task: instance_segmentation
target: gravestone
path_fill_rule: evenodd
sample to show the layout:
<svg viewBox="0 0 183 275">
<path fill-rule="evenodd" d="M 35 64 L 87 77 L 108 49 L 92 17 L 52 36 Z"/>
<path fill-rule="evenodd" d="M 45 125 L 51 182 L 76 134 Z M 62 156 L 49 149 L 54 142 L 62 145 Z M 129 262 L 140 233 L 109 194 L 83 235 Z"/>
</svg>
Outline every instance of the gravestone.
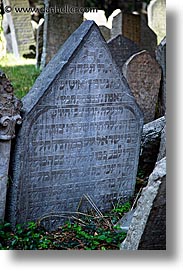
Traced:
<svg viewBox="0 0 183 275">
<path fill-rule="evenodd" d="M 82 23 L 83 19 L 83 14 L 78 12 L 72 13 L 67 11 L 60 13 L 45 13 L 44 17 L 45 21 L 44 22 L 43 45 L 43 50 L 41 62 L 41 67 L 43 68 L 51 59 L 57 52 L 67 39 L 79 26 Z M 64 0 L 45 0 L 45 7 L 48 8 L 55 7 L 59 8 L 70 7 L 84 7 L 84 0 L 70 0 L 68 5 L 68 1 Z"/>
<path fill-rule="evenodd" d="M 158 46 L 156 52 L 156 59 L 160 65 L 162 70 L 161 84 L 159 96 L 159 115 L 165 115 L 166 111 L 166 37 L 165 37 Z"/>
<path fill-rule="evenodd" d="M 6 199 L 7 189 L 8 175 L 10 155 L 11 144 L 11 140 L 15 137 L 15 125 L 21 123 L 20 110 L 21 106 L 21 102 L 14 97 L 13 92 L 13 88 L 10 82 L 2 71 L 0 71 L 0 221 L 4 221 L 5 211 Z"/>
<path fill-rule="evenodd" d="M 116 63 L 122 71 L 122 68 L 124 64 L 130 57 L 131 56 L 139 51 L 141 51 L 140 50 L 136 43 L 135 43 L 131 40 L 127 38 L 122 35 L 119 35 L 114 38 L 108 41 L 108 46 L 111 52 L 113 58 L 116 62 Z"/>
<path fill-rule="evenodd" d="M 141 14 L 134 14 L 123 12 L 121 12 L 116 15 L 113 19 L 111 33 L 111 38 L 113 38 L 120 34 L 121 34 L 134 42 L 138 45 L 141 50 L 146 50 L 150 52 L 153 57 L 154 53 L 157 46 L 157 37 L 155 33 L 150 29 L 143 15 Z"/>
<path fill-rule="evenodd" d="M 12 183 L 10 193 L 10 209 L 9 218 L 12 224 L 49 217 L 45 222 L 48 228 L 53 228 L 61 222 L 53 216 L 76 211 L 81 204 L 81 211 L 87 211 L 81 202 L 84 195 L 89 196 L 101 211 L 105 211 L 111 208 L 111 203 L 118 200 L 124 201 L 132 196 L 134 192 L 138 162 L 141 133 L 143 122 L 142 114 L 136 103 L 124 78 L 113 61 L 109 49 L 96 24 L 92 21 L 85 21 L 69 38 L 54 57 L 44 69 L 31 90 L 23 100 L 24 110 L 23 123 L 18 135 L 12 163 Z"/>
<path fill-rule="evenodd" d="M 108 41 L 110 38 L 110 29 L 108 27 L 101 25 L 103 26 L 99 26 L 99 28 L 102 34 L 106 41 Z"/>
<path fill-rule="evenodd" d="M 153 31 L 157 34 L 158 44 L 159 44 L 166 35 L 166 0 L 152 0 L 148 6 L 147 10 L 148 14 L 148 24 Z"/>
<path fill-rule="evenodd" d="M 144 114 L 144 122 L 147 123 L 154 120 L 155 116 L 156 106 L 158 101 L 158 97 L 160 85 L 161 75 L 161 69 L 159 65 L 155 59 L 146 51 L 142 51 L 136 54 L 135 54 L 127 60 L 123 67 L 123 73 L 130 87 L 132 92 L 136 99 L 136 100 Z"/>
<path fill-rule="evenodd" d="M 155 56 L 155 52 L 157 45 L 157 36 L 153 30 L 147 25 L 147 22 L 145 18 L 141 15 L 141 29 L 140 44 L 140 48 L 143 50 L 147 50 L 154 58 Z"/>
<path fill-rule="evenodd" d="M 31 22 L 31 14 L 27 12 L 15 12 L 15 7 L 20 7 L 29 8 L 29 2 L 26 0 L 5 0 L 3 1 L 4 7 L 8 6 L 12 6 L 12 11 L 10 13 L 6 13 L 3 15 L 4 27 L 5 38 L 7 38 L 8 46 L 7 50 L 9 50 L 13 52 L 13 53 L 16 57 L 23 56 L 23 54 L 28 54 L 30 51 L 30 46 L 35 46 L 35 42 Z"/>
<path fill-rule="evenodd" d="M 132 218 L 126 238 L 121 245 L 121 250 L 166 250 L 166 157 L 157 162 L 155 167 L 149 178 L 147 186 L 143 189 Z"/>
<path fill-rule="evenodd" d="M 122 12 L 119 10 L 117 10 L 118 13 L 112 18 L 112 22 L 111 35 L 111 39 L 114 38 L 120 34 L 122 34 Z"/>
</svg>

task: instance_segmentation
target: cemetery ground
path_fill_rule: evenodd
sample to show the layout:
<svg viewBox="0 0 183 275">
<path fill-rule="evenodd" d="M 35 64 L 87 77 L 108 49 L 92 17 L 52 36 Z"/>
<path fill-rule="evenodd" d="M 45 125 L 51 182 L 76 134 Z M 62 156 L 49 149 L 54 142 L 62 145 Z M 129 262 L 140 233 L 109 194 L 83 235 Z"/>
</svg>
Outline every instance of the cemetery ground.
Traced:
<svg viewBox="0 0 183 275">
<path fill-rule="evenodd" d="M 6 222 L 0 225 L 0 250 L 45 250 L 49 249 L 56 250 L 119 250 L 122 242 L 126 237 L 126 233 L 120 229 L 120 227 L 117 222 L 121 219 L 123 215 L 133 208 L 142 189 L 147 183 L 147 173 L 139 168 L 137 175 L 136 188 L 134 196 L 132 199 L 124 204 L 119 203 L 114 203 L 113 208 L 107 213 L 101 213 L 97 206 L 91 201 L 93 211 L 86 214 L 78 212 L 73 214 L 72 219 L 67 221 L 63 226 L 59 227 L 57 231 L 47 232 L 41 225 L 41 221 L 34 222 L 30 222 L 26 224 L 17 224 L 15 230 L 11 230 L 11 224 Z M 10 80 L 14 88 L 15 95 L 20 99 L 25 96 L 33 85 L 41 70 L 35 68 L 35 60 L 22 58 L 17 62 L 16 60 L 10 53 L 1 59 L 0 69 L 2 69 Z"/>
<path fill-rule="evenodd" d="M 14 54 L 7 54 L 7 55 L 0 59 L 0 68 L 7 76 L 10 80 L 14 88 L 14 93 L 16 97 L 20 99 L 21 98 L 27 94 L 27 93 L 33 85 L 36 79 L 40 73 L 40 70 L 35 68 L 35 61 L 34 59 L 30 59 L 20 58 L 17 62 L 17 59 L 12 55 Z"/>
</svg>

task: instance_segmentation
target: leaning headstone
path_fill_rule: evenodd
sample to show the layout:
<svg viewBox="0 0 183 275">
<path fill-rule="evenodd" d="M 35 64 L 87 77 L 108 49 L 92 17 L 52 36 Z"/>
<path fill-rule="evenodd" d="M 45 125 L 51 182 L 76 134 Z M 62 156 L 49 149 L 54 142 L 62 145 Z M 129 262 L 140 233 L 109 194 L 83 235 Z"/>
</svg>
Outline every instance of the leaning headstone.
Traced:
<svg viewBox="0 0 183 275">
<path fill-rule="evenodd" d="M 21 123 L 20 111 L 21 105 L 20 101 L 15 98 L 13 94 L 13 88 L 11 84 L 2 71 L 0 71 L 0 221 L 4 221 L 5 211 L 6 199 L 7 189 L 8 175 L 10 155 L 11 144 L 11 140 L 15 137 L 15 125 Z"/>
<path fill-rule="evenodd" d="M 157 48 L 156 53 L 156 59 L 160 65 L 162 69 L 162 73 L 161 84 L 159 96 L 159 115 L 165 115 L 166 111 L 166 36 L 161 42 Z"/>
<path fill-rule="evenodd" d="M 13 224 L 33 220 L 48 218 L 45 222 L 50 229 L 57 225 L 57 216 L 77 210 L 80 204 L 82 212 L 86 210 L 82 203 L 82 197 L 90 197 L 101 211 L 105 211 L 111 208 L 113 202 L 117 200 L 125 200 L 131 197 L 134 192 L 139 153 L 141 130 L 143 123 L 142 114 L 134 99 L 126 82 L 112 58 L 106 43 L 102 36 L 98 27 L 93 21 L 85 21 L 70 37 L 56 55 L 43 70 L 32 89 L 23 100 L 24 110 L 24 120 L 16 141 L 16 146 L 12 163 L 12 182 L 10 194 L 11 200 L 10 219 Z"/>
<path fill-rule="evenodd" d="M 143 15 L 141 14 L 137 14 L 137 15 L 129 13 L 121 12 L 116 15 L 113 19 L 111 33 L 111 38 L 113 38 L 120 34 L 121 34 L 134 42 L 138 45 L 141 50 L 146 50 L 150 52 L 153 57 L 154 53 L 157 46 L 157 39 L 156 35 L 149 27 Z"/>
<path fill-rule="evenodd" d="M 78 12 L 69 12 L 69 8 L 78 7 L 84 7 L 84 0 L 70 0 L 68 5 L 68 1 L 64 0 L 45 0 L 45 9 L 48 9 L 56 7 L 57 9 L 61 8 L 61 12 L 50 13 L 46 12 L 44 18 L 45 19 L 44 23 L 43 46 L 43 52 L 41 62 L 42 69 L 51 59 L 57 52 L 71 34 L 79 27 L 83 20 L 83 14 Z M 64 10 L 65 7 L 65 12 Z"/>
<path fill-rule="evenodd" d="M 127 38 L 122 35 L 118 35 L 118 36 L 108 41 L 108 46 L 111 52 L 113 58 L 116 62 L 116 63 L 122 71 L 122 68 L 125 62 L 134 54 L 140 51 L 138 45 L 131 40 Z"/>
<path fill-rule="evenodd" d="M 144 172 L 145 170 L 147 175 L 149 175 L 153 170 L 156 162 L 165 156 L 166 137 L 163 133 L 166 125 L 166 119 L 163 115 L 163 117 L 157 119 L 144 125 L 143 128 L 142 136 L 141 141 L 141 145 L 139 162 L 139 166 Z"/>
<path fill-rule="evenodd" d="M 136 54 L 135 54 L 127 60 L 123 67 L 123 73 L 126 78 L 129 85 L 134 96 L 135 96 L 136 100 L 144 114 L 144 122 L 147 123 L 154 120 L 155 116 L 156 106 L 158 101 L 158 97 L 160 85 L 161 75 L 161 69 L 159 65 L 155 59 L 146 51 L 142 51 Z"/>
<path fill-rule="evenodd" d="M 31 14 L 28 12 L 17 12 L 16 13 L 15 8 L 29 8 L 29 1 L 25 0 L 24 1 L 20 0 L 4 0 L 3 3 L 4 7 L 10 7 L 12 8 L 11 12 L 6 12 L 3 16 L 3 21 L 7 22 L 5 23 L 6 29 L 4 29 L 5 35 L 5 37 L 7 37 L 9 48 L 13 53 L 16 57 L 23 56 L 23 54 L 28 54 L 30 51 L 30 46 L 35 46 L 35 42 L 31 22 Z"/>
<path fill-rule="evenodd" d="M 158 162 L 157 162 L 156 166 L 149 178 L 147 186 L 143 188 L 142 193 L 137 203 L 137 206 L 132 218 L 130 226 L 126 238 L 121 245 L 121 250 L 166 250 L 166 158 L 164 158 Z"/>
<path fill-rule="evenodd" d="M 166 36 L 166 0 L 152 0 L 148 6 L 147 10 L 148 14 L 148 24 L 153 31 L 157 34 L 158 43 L 160 43 L 162 39 Z"/>
</svg>

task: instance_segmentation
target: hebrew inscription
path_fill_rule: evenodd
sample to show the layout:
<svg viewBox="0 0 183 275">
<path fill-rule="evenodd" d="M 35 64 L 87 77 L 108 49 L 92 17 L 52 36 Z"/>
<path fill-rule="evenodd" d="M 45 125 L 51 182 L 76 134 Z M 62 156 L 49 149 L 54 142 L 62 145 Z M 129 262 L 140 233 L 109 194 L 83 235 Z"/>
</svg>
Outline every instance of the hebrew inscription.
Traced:
<svg viewBox="0 0 183 275">
<path fill-rule="evenodd" d="M 120 72 L 112 60 L 109 50 L 96 25 L 90 22 L 84 22 L 78 32 L 83 28 L 86 32 L 85 40 L 81 42 L 79 49 L 74 50 L 74 54 L 65 68 L 61 70 L 39 101 L 33 108 L 25 120 L 24 125 L 27 138 L 23 140 L 24 155 L 22 165 L 20 170 L 25 172 L 20 175 L 22 184 L 21 189 L 21 200 L 19 200 L 19 211 L 21 215 L 21 219 L 34 220 L 45 215 L 67 211 L 76 211 L 83 195 L 89 195 L 101 211 L 105 211 L 111 207 L 111 203 L 119 199 L 124 200 L 133 195 L 138 159 L 140 136 L 142 121 L 141 113 L 134 100 L 126 83 L 123 79 Z"/>
</svg>

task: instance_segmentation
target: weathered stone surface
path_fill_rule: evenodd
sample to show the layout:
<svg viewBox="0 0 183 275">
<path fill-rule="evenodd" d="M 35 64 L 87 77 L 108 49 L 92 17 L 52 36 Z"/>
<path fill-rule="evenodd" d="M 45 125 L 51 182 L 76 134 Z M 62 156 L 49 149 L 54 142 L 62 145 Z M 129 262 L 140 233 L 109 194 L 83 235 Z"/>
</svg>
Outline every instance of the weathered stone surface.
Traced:
<svg viewBox="0 0 183 275">
<path fill-rule="evenodd" d="M 123 67 L 123 73 L 130 87 L 132 92 L 136 99 L 136 100 L 144 114 L 144 122 L 146 123 L 154 120 L 155 116 L 156 106 L 158 101 L 158 97 L 160 85 L 161 75 L 161 69 L 159 65 L 155 59 L 146 51 L 142 51 L 136 54 L 135 54 L 127 60 Z"/>
<path fill-rule="evenodd" d="M 10 82 L 2 71 L 0 71 L 0 140 L 10 140 L 15 137 L 15 125 L 17 124 L 21 124 L 21 120 L 20 113 L 21 103 L 13 94 L 13 88 Z"/>
<path fill-rule="evenodd" d="M 39 24 L 36 35 L 36 66 L 39 67 L 40 67 L 41 63 L 41 59 L 43 50 L 43 34 L 44 26 L 44 22 L 43 20 L 39 20 L 42 21 Z"/>
<path fill-rule="evenodd" d="M 141 238 L 139 245 L 138 250 L 166 250 L 166 176 L 164 176 L 161 180 L 161 184 L 159 188 L 158 193 L 153 203 L 153 207 L 152 208 L 146 224 L 146 226 Z"/>
<path fill-rule="evenodd" d="M 165 127 L 163 129 L 161 133 L 161 140 L 160 145 L 159 152 L 157 160 L 158 161 L 165 157 L 166 155 L 166 124 Z"/>
<path fill-rule="evenodd" d="M 51 59 L 57 52 L 71 34 L 79 27 L 83 20 L 83 14 L 81 13 L 45 13 L 44 19 L 45 19 L 44 25 L 43 44 L 43 51 L 41 63 L 41 67 L 44 67 Z M 68 1 L 64 0 L 45 0 L 45 7 L 49 8 L 52 7 L 62 8 L 66 6 L 68 6 Z M 84 0 L 70 0 L 69 2 L 69 6 L 74 7 L 83 7 L 84 5 Z"/>
<path fill-rule="evenodd" d="M 121 250 L 135 250 L 139 249 L 148 250 L 162 250 L 166 249 L 166 158 L 163 158 L 161 161 L 157 162 L 156 166 L 153 172 L 149 178 L 148 184 L 143 190 L 141 196 L 138 201 L 137 206 L 132 219 L 127 236 L 121 246 Z"/>
<path fill-rule="evenodd" d="M 116 11 L 118 12 L 117 15 L 116 15 L 112 18 L 112 22 L 111 35 L 111 39 L 114 38 L 120 34 L 122 34 L 122 12 L 119 10 L 120 11 Z"/>
<path fill-rule="evenodd" d="M 124 232 L 128 232 L 130 224 L 131 224 L 131 220 L 132 220 L 135 209 L 134 209 L 132 210 L 131 210 L 123 215 L 123 217 L 118 221 L 116 225 L 120 226 L 121 230 Z"/>
<path fill-rule="evenodd" d="M 160 65 L 162 69 L 162 73 L 161 84 L 159 96 L 159 114 L 160 116 L 165 115 L 166 111 L 166 36 L 161 42 L 157 48 L 156 53 L 156 59 Z"/>
<path fill-rule="evenodd" d="M 30 3 L 26 0 L 5 0 L 3 1 L 4 7 L 9 6 L 13 7 L 11 13 L 5 13 L 3 16 L 3 22 L 5 19 L 6 25 L 6 29 L 4 30 L 5 34 L 6 39 L 7 37 L 9 47 L 8 48 L 11 52 L 12 47 L 12 51 L 16 57 L 22 56 L 24 54 L 28 54 L 30 51 L 30 47 L 31 45 L 35 46 L 35 42 L 34 38 L 33 31 L 31 24 L 31 14 L 27 12 L 15 12 L 14 8 L 17 7 L 21 7 L 28 8 Z"/>
<path fill-rule="evenodd" d="M 21 122 L 20 111 L 21 105 L 20 101 L 15 98 L 13 94 L 13 88 L 11 84 L 2 71 L 0 71 L 0 218 L 1 222 L 4 219 L 5 211 L 6 198 L 7 188 L 8 173 L 9 167 L 10 151 L 11 145 L 11 141 L 15 136 L 15 127 L 16 123 L 20 124 Z"/>
<path fill-rule="evenodd" d="M 5 210 L 6 201 L 7 187 L 8 175 L 9 165 L 10 153 L 11 141 L 5 141 L 0 140 L 0 221 L 2 221 L 4 220 Z"/>
<path fill-rule="evenodd" d="M 155 51 L 157 46 L 157 37 L 155 33 L 150 29 L 143 15 L 142 14 L 138 14 L 138 15 L 122 12 L 116 15 L 113 19 L 111 33 L 111 38 L 113 38 L 120 34 L 135 42 L 140 48 L 142 50 L 146 50 L 153 56 L 155 55 Z"/>
<path fill-rule="evenodd" d="M 160 150 L 160 146 L 161 136 L 164 128 L 166 124 L 166 120 L 164 116 L 160 118 L 144 125 L 143 130 L 141 142 L 141 150 L 140 154 L 139 165 L 143 171 L 146 171 L 148 176 L 153 170 L 156 162 L 159 152 L 162 151 L 161 155 L 165 156 L 163 152 L 164 152 L 164 147 L 162 144 L 162 150 Z M 160 160 L 160 159 L 161 158 L 157 159 Z"/>
<path fill-rule="evenodd" d="M 95 23 L 90 21 L 85 21 L 70 37 L 56 55 L 43 70 L 32 89 L 23 100 L 24 110 L 24 120 L 16 141 L 16 146 L 11 166 L 13 183 L 10 192 L 10 219 L 12 223 L 35 220 L 48 215 L 51 222 L 50 227 L 55 226 L 56 222 L 54 215 L 65 212 L 76 211 L 80 204 L 82 211 L 87 211 L 86 206 L 82 204 L 81 200 L 84 195 L 89 195 L 102 212 L 112 207 L 111 203 L 118 199 L 125 200 L 133 194 L 135 185 L 138 162 L 141 133 L 143 123 L 142 114 L 134 99 L 126 82 L 119 69 L 113 61 L 107 45 Z"/>
<path fill-rule="evenodd" d="M 152 0 L 148 6 L 147 10 L 148 14 L 148 24 L 153 31 L 157 34 L 158 43 L 160 43 L 162 39 L 166 36 L 166 0 Z"/>
<path fill-rule="evenodd" d="M 110 29 L 108 27 L 104 26 L 99 26 L 99 28 L 102 34 L 106 41 L 108 41 L 110 38 Z"/>
<path fill-rule="evenodd" d="M 151 56 L 155 57 L 155 52 L 157 45 L 157 36 L 154 32 L 147 24 L 147 23 L 146 19 L 142 16 L 141 17 L 140 28 L 141 32 L 140 41 L 140 45 L 139 45 L 142 50 L 147 50 L 151 55 Z"/>
<path fill-rule="evenodd" d="M 108 41 L 108 46 L 111 52 L 113 58 L 116 62 L 116 63 L 122 71 L 122 68 L 125 62 L 134 54 L 140 51 L 140 50 L 136 43 L 135 43 L 131 40 L 127 38 L 122 35 L 119 35 L 114 38 Z"/>
</svg>

